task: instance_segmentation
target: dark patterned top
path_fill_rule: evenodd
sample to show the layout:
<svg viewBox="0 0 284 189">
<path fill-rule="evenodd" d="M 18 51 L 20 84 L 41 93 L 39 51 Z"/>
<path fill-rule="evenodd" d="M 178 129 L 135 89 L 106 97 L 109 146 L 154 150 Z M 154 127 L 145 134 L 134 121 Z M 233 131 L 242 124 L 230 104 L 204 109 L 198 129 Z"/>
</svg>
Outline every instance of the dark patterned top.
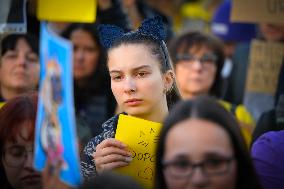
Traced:
<svg viewBox="0 0 284 189">
<path fill-rule="evenodd" d="M 102 125 L 103 132 L 95 137 L 91 139 L 85 147 L 83 153 L 81 163 L 81 169 L 83 177 L 87 180 L 96 176 L 96 168 L 94 160 L 92 155 L 96 150 L 96 146 L 104 140 L 108 138 L 114 138 L 117 125 L 117 123 L 119 115 L 115 115 L 115 116 L 111 118 L 104 123 Z"/>
</svg>

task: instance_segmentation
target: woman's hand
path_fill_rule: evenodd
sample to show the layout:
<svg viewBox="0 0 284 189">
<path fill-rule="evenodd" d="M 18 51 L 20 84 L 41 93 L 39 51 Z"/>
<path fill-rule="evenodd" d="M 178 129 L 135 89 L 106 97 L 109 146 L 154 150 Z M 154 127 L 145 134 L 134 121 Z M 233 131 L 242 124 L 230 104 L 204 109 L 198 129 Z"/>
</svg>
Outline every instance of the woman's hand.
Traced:
<svg viewBox="0 0 284 189">
<path fill-rule="evenodd" d="M 132 153 L 127 150 L 127 146 L 121 142 L 113 138 L 108 138 L 110 139 L 106 139 L 99 144 L 96 148 L 96 152 L 94 152 L 93 157 L 96 165 L 96 169 L 98 173 L 100 173 L 107 170 L 111 170 L 116 168 L 121 167 L 128 165 L 131 161 L 132 159 L 131 154 Z"/>
</svg>

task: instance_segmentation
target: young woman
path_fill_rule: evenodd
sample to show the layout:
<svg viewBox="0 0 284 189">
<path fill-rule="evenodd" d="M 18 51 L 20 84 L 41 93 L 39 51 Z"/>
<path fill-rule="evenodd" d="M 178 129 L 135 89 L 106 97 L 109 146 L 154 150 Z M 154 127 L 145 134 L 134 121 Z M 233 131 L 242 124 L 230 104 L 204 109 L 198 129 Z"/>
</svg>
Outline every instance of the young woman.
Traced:
<svg viewBox="0 0 284 189">
<path fill-rule="evenodd" d="M 173 71 L 167 49 L 163 40 L 165 37 L 162 22 L 160 16 L 144 21 L 140 28 L 136 31 L 125 33 L 118 27 L 108 25 L 100 27 L 101 41 L 108 50 L 108 67 L 111 79 L 111 88 L 119 107 L 127 114 L 140 118 L 156 122 L 162 122 L 165 117 L 168 113 L 167 96 L 168 92 L 171 91 L 174 82 Z M 85 148 L 82 163 L 81 161 L 83 176 L 87 178 L 95 175 L 101 172 L 128 165 L 131 160 L 131 153 L 126 150 L 126 146 L 122 143 L 114 139 L 117 123 L 118 115 L 106 121 L 102 126 L 104 130 L 102 134 L 92 139 Z"/>
<path fill-rule="evenodd" d="M 191 101 L 180 102 L 170 113 L 164 122 L 164 126 L 161 131 L 157 149 L 156 160 L 156 168 L 155 189 L 182 189 L 193 188 L 232 189 L 257 189 L 261 188 L 254 170 L 250 156 L 236 121 L 220 104 L 213 99 L 205 96 L 201 96 Z"/>
<path fill-rule="evenodd" d="M 220 99 L 222 98 L 222 78 L 221 73 L 224 61 L 223 48 L 221 41 L 214 37 L 204 33 L 198 32 L 187 32 L 178 37 L 172 42 L 170 50 L 175 69 L 176 79 L 181 95 L 183 99 L 193 99 L 201 95 L 207 94 Z M 252 117 L 243 105 L 237 106 L 224 101 L 220 101 L 226 109 L 234 114 L 240 123 L 244 135 L 248 144 L 250 144 L 252 131 L 254 127 L 254 122 Z"/>
<path fill-rule="evenodd" d="M 3 102 L 14 97 L 26 92 L 36 89 L 38 85 L 39 79 L 39 69 L 38 46 L 38 39 L 28 34 L 12 34 L 5 37 L 1 42 L 1 50 L 0 73 L 0 85 L 1 89 L 0 96 L 0 102 Z"/>
</svg>

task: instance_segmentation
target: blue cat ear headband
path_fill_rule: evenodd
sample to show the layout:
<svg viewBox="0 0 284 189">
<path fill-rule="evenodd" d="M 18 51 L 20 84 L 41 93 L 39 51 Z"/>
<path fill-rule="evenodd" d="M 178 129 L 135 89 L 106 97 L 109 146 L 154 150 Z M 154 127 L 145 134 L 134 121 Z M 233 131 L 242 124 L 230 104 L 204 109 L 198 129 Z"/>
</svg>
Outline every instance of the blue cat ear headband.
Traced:
<svg viewBox="0 0 284 189">
<path fill-rule="evenodd" d="M 140 27 L 135 31 L 125 33 L 122 29 L 117 26 L 113 25 L 99 25 L 98 32 L 99 30 L 100 40 L 101 44 L 107 49 L 111 47 L 114 42 L 115 41 L 130 33 L 135 33 L 140 34 L 145 36 L 149 36 L 155 40 L 162 42 L 166 39 L 166 34 L 163 25 L 162 18 L 159 16 L 155 16 L 155 17 L 144 20 Z"/>
</svg>

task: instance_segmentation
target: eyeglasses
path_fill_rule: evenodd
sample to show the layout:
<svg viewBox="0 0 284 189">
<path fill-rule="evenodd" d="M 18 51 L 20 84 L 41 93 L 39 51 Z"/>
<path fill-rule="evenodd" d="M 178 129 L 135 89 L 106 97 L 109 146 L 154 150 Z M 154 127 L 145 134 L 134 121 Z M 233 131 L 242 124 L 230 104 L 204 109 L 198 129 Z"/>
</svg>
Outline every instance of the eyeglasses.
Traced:
<svg viewBox="0 0 284 189">
<path fill-rule="evenodd" d="M 201 65 L 206 66 L 208 66 L 214 64 L 217 60 L 217 56 L 215 54 L 211 53 L 206 53 L 208 54 L 204 54 L 202 57 L 198 58 L 191 54 L 177 54 L 175 61 L 181 63 L 188 65 L 192 65 L 197 61 L 201 63 Z"/>
<path fill-rule="evenodd" d="M 211 176 L 220 175 L 226 174 L 229 171 L 230 163 L 236 158 L 232 157 L 217 157 L 219 158 L 209 159 L 195 164 L 187 160 L 178 160 L 167 162 L 163 162 L 163 167 L 169 172 L 172 177 L 179 178 L 187 178 L 192 176 L 194 172 L 195 169 L 200 168 L 203 174 L 207 176 Z"/>
<path fill-rule="evenodd" d="M 4 161 L 8 166 L 17 168 L 22 166 L 25 162 L 28 156 L 28 152 L 29 153 L 33 154 L 33 148 L 29 150 L 27 150 L 24 146 L 16 145 L 5 149 L 2 155 Z"/>
</svg>

